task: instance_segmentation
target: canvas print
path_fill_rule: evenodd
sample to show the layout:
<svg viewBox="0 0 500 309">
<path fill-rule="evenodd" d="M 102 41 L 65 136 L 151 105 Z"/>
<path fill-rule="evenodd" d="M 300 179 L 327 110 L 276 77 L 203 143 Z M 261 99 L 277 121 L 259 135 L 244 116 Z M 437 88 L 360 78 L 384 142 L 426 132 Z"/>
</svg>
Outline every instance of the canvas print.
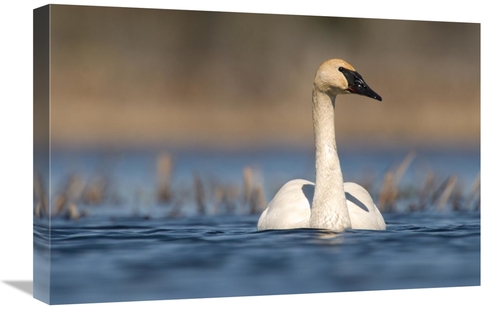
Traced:
<svg viewBox="0 0 500 309">
<path fill-rule="evenodd" d="M 62 304 L 341 292 L 472 286 L 480 286 L 480 24 L 468 23 L 157 9 L 48 5 L 34 10 L 34 142 L 33 199 L 34 297 L 48 304 Z"/>
</svg>

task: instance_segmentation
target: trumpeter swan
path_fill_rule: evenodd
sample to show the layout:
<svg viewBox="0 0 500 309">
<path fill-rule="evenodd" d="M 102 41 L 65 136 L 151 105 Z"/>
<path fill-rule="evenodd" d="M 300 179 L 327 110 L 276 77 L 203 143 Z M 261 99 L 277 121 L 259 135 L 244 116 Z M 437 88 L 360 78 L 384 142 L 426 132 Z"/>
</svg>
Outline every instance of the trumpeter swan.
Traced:
<svg viewBox="0 0 500 309">
<path fill-rule="evenodd" d="M 372 98 L 381 101 L 381 97 L 370 88 L 352 66 L 343 60 L 339 59 L 331 59 L 322 63 L 317 71 L 314 81 L 312 97 L 313 123 L 315 141 L 316 171 L 316 184 L 306 180 L 297 179 L 287 182 L 277 193 L 260 216 L 257 226 L 258 230 L 275 229 L 314 228 L 342 231 L 348 228 L 382 230 L 386 228 L 384 219 L 367 191 L 359 185 L 351 182 L 344 183 L 335 139 L 334 122 L 335 100 L 337 95 L 354 93 Z"/>
</svg>

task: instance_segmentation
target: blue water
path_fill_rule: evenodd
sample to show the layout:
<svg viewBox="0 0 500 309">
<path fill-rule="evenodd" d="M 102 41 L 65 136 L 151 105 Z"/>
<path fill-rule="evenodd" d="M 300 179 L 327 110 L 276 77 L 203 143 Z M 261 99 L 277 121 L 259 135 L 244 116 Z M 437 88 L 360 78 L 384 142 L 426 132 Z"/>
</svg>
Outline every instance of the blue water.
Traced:
<svg viewBox="0 0 500 309">
<path fill-rule="evenodd" d="M 81 206 L 88 214 L 75 221 L 59 217 L 49 219 L 45 218 L 34 218 L 34 241 L 35 263 L 51 262 L 48 269 L 34 268 L 42 275 L 50 275 L 50 304 L 70 303 L 285 294 L 465 286 L 480 286 L 480 212 L 472 210 L 457 211 L 429 209 L 421 212 L 400 211 L 383 214 L 387 224 L 387 231 L 348 230 L 337 235 L 327 231 L 309 229 L 256 232 L 257 214 L 248 214 L 242 206 L 233 213 L 198 215 L 193 200 L 187 199 L 184 215 L 174 218 L 166 216 L 170 206 L 156 204 L 153 197 L 155 181 L 156 153 L 147 153 L 66 155 L 53 154 L 51 196 L 56 194 L 68 173 L 79 172 L 87 178 L 104 169 L 112 179 L 114 193 L 121 195 L 120 203 L 107 200 L 101 205 Z M 313 179 L 314 160 L 309 152 L 295 152 L 284 158 L 280 153 L 207 154 L 185 153 L 174 156 L 173 187 L 179 189 L 192 184 L 192 172 L 197 171 L 207 179 L 216 179 L 218 183 L 241 185 L 241 171 L 248 164 L 258 169 L 266 189 L 267 201 L 282 181 L 298 177 Z M 425 175 L 423 165 L 444 176 L 455 174 L 465 191 L 479 173 L 479 154 L 472 152 L 428 152 L 417 158 L 405 176 L 406 184 L 419 183 Z M 390 154 L 374 153 L 370 155 L 341 154 L 344 178 L 356 180 L 368 169 L 375 175 L 376 188 L 390 166 L 404 158 L 405 152 Z M 141 198 L 136 197 L 136 188 L 142 188 Z"/>
</svg>

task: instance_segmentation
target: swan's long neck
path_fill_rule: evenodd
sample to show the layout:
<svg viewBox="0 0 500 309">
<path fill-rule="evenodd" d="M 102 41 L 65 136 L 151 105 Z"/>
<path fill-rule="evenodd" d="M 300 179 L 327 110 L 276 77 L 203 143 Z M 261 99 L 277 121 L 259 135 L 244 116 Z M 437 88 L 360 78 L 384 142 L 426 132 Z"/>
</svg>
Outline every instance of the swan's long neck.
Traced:
<svg viewBox="0 0 500 309">
<path fill-rule="evenodd" d="M 334 124 L 335 96 L 331 97 L 314 87 L 313 94 L 313 119 L 316 154 L 316 179 L 314 195 L 311 212 L 310 224 L 311 228 L 318 228 L 342 231 L 351 226 L 343 185 L 343 179 L 336 145 Z"/>
</svg>

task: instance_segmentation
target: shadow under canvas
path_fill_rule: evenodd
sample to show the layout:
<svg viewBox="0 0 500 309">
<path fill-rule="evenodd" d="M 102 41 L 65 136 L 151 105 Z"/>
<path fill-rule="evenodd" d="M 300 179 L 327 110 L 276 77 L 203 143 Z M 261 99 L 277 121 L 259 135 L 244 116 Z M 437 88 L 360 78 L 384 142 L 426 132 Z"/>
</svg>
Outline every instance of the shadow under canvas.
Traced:
<svg viewBox="0 0 500 309">
<path fill-rule="evenodd" d="M 33 296 L 33 281 L 14 280 L 12 281 L 2 281 L 6 284 L 11 286 L 32 296 Z"/>
</svg>

